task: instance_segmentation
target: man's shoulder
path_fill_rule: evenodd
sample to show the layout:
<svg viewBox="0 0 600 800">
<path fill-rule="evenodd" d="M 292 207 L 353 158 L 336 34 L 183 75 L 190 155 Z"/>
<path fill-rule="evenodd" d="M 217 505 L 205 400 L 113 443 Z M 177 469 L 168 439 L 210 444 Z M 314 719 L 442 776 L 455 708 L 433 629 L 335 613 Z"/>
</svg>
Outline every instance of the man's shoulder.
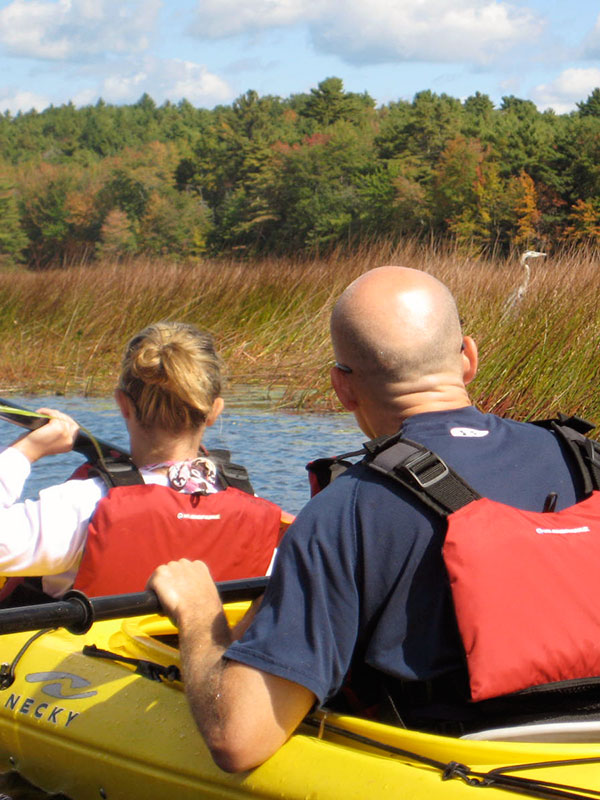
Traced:
<svg viewBox="0 0 600 800">
<path fill-rule="evenodd" d="M 502 448 L 506 446 L 524 447 L 555 441 L 555 436 L 548 428 L 529 422 L 524 422 L 490 413 L 484 413 L 472 406 L 459 409 L 419 415 L 408 419 L 402 428 L 403 436 L 433 449 L 449 450 L 462 449 L 468 446 L 475 453 L 488 449 Z M 471 446 L 465 440 L 471 440 Z"/>
<path fill-rule="evenodd" d="M 398 504 L 408 508 L 405 493 L 388 478 L 369 467 L 364 461 L 360 460 L 350 466 L 327 486 L 310 500 L 297 517 L 297 528 L 304 525 L 333 528 L 334 525 L 345 525 L 352 528 L 359 517 L 363 521 L 368 517 L 376 517 L 385 525 L 389 523 L 390 516 L 395 518 L 400 511 Z"/>
</svg>

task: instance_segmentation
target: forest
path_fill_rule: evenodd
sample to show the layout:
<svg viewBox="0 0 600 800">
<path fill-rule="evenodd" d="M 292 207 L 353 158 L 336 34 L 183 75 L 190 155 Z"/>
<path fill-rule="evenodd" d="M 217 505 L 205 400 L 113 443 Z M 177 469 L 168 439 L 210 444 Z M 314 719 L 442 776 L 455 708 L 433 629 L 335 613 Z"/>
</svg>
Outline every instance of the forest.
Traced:
<svg viewBox="0 0 600 800">
<path fill-rule="evenodd" d="M 410 101 L 401 100 L 378 107 L 368 93 L 345 92 L 341 79 L 332 76 L 307 93 L 282 98 L 249 91 L 229 105 L 203 110 L 185 101 L 157 106 L 147 94 L 129 107 L 105 104 L 78 108 L 71 104 L 25 113 L 0 115 L 0 268 L 36 270 L 65 267 L 138 256 L 197 261 L 207 257 L 310 256 L 367 242 L 448 241 L 469 256 L 501 257 L 522 248 L 547 251 L 567 245 L 597 246 L 600 241 L 600 89 L 595 89 L 570 115 L 538 110 L 532 102 L 507 95 L 496 108 L 488 96 L 478 93 L 463 100 L 422 90 Z"/>
</svg>

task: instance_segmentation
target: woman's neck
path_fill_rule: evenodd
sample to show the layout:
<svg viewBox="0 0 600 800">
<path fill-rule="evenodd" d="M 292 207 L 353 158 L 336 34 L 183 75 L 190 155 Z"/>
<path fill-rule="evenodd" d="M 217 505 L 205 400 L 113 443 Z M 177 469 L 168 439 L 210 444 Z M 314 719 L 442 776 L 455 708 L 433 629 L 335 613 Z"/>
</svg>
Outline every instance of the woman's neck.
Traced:
<svg viewBox="0 0 600 800">
<path fill-rule="evenodd" d="M 178 434 L 174 434 L 163 430 L 155 430 L 147 431 L 136 425 L 131 425 L 130 430 L 131 456 L 134 463 L 138 468 L 170 461 L 174 462 L 187 460 L 196 457 L 202 439 L 203 429 L 188 430 Z"/>
</svg>

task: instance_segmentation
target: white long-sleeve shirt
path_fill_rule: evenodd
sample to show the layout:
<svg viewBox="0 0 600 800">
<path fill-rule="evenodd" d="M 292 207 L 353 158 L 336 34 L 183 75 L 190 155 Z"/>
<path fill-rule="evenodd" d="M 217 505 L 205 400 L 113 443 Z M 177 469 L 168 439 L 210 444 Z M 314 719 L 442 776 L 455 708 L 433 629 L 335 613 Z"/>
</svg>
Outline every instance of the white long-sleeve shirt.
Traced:
<svg viewBox="0 0 600 800">
<path fill-rule="evenodd" d="M 97 504 L 108 490 L 100 478 L 67 481 L 41 490 L 38 499 L 18 502 L 31 469 L 30 461 L 19 451 L 10 447 L 0 453 L 0 576 L 43 576 L 43 590 L 52 597 L 59 597 L 73 585 L 86 540 L 88 524 Z M 166 474 L 142 470 L 145 483 L 169 485 Z"/>
</svg>

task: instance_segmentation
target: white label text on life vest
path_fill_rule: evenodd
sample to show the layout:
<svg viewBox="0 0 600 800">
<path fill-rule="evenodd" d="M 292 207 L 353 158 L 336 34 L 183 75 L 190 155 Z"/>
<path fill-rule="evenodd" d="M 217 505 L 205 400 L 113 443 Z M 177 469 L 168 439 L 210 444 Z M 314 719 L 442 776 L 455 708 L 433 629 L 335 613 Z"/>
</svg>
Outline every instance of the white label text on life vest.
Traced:
<svg viewBox="0 0 600 800">
<path fill-rule="evenodd" d="M 550 528 L 536 528 L 536 533 L 541 534 L 566 534 L 587 533 L 591 532 L 589 526 L 581 526 L 583 527 L 573 528 L 556 529 Z"/>
</svg>

